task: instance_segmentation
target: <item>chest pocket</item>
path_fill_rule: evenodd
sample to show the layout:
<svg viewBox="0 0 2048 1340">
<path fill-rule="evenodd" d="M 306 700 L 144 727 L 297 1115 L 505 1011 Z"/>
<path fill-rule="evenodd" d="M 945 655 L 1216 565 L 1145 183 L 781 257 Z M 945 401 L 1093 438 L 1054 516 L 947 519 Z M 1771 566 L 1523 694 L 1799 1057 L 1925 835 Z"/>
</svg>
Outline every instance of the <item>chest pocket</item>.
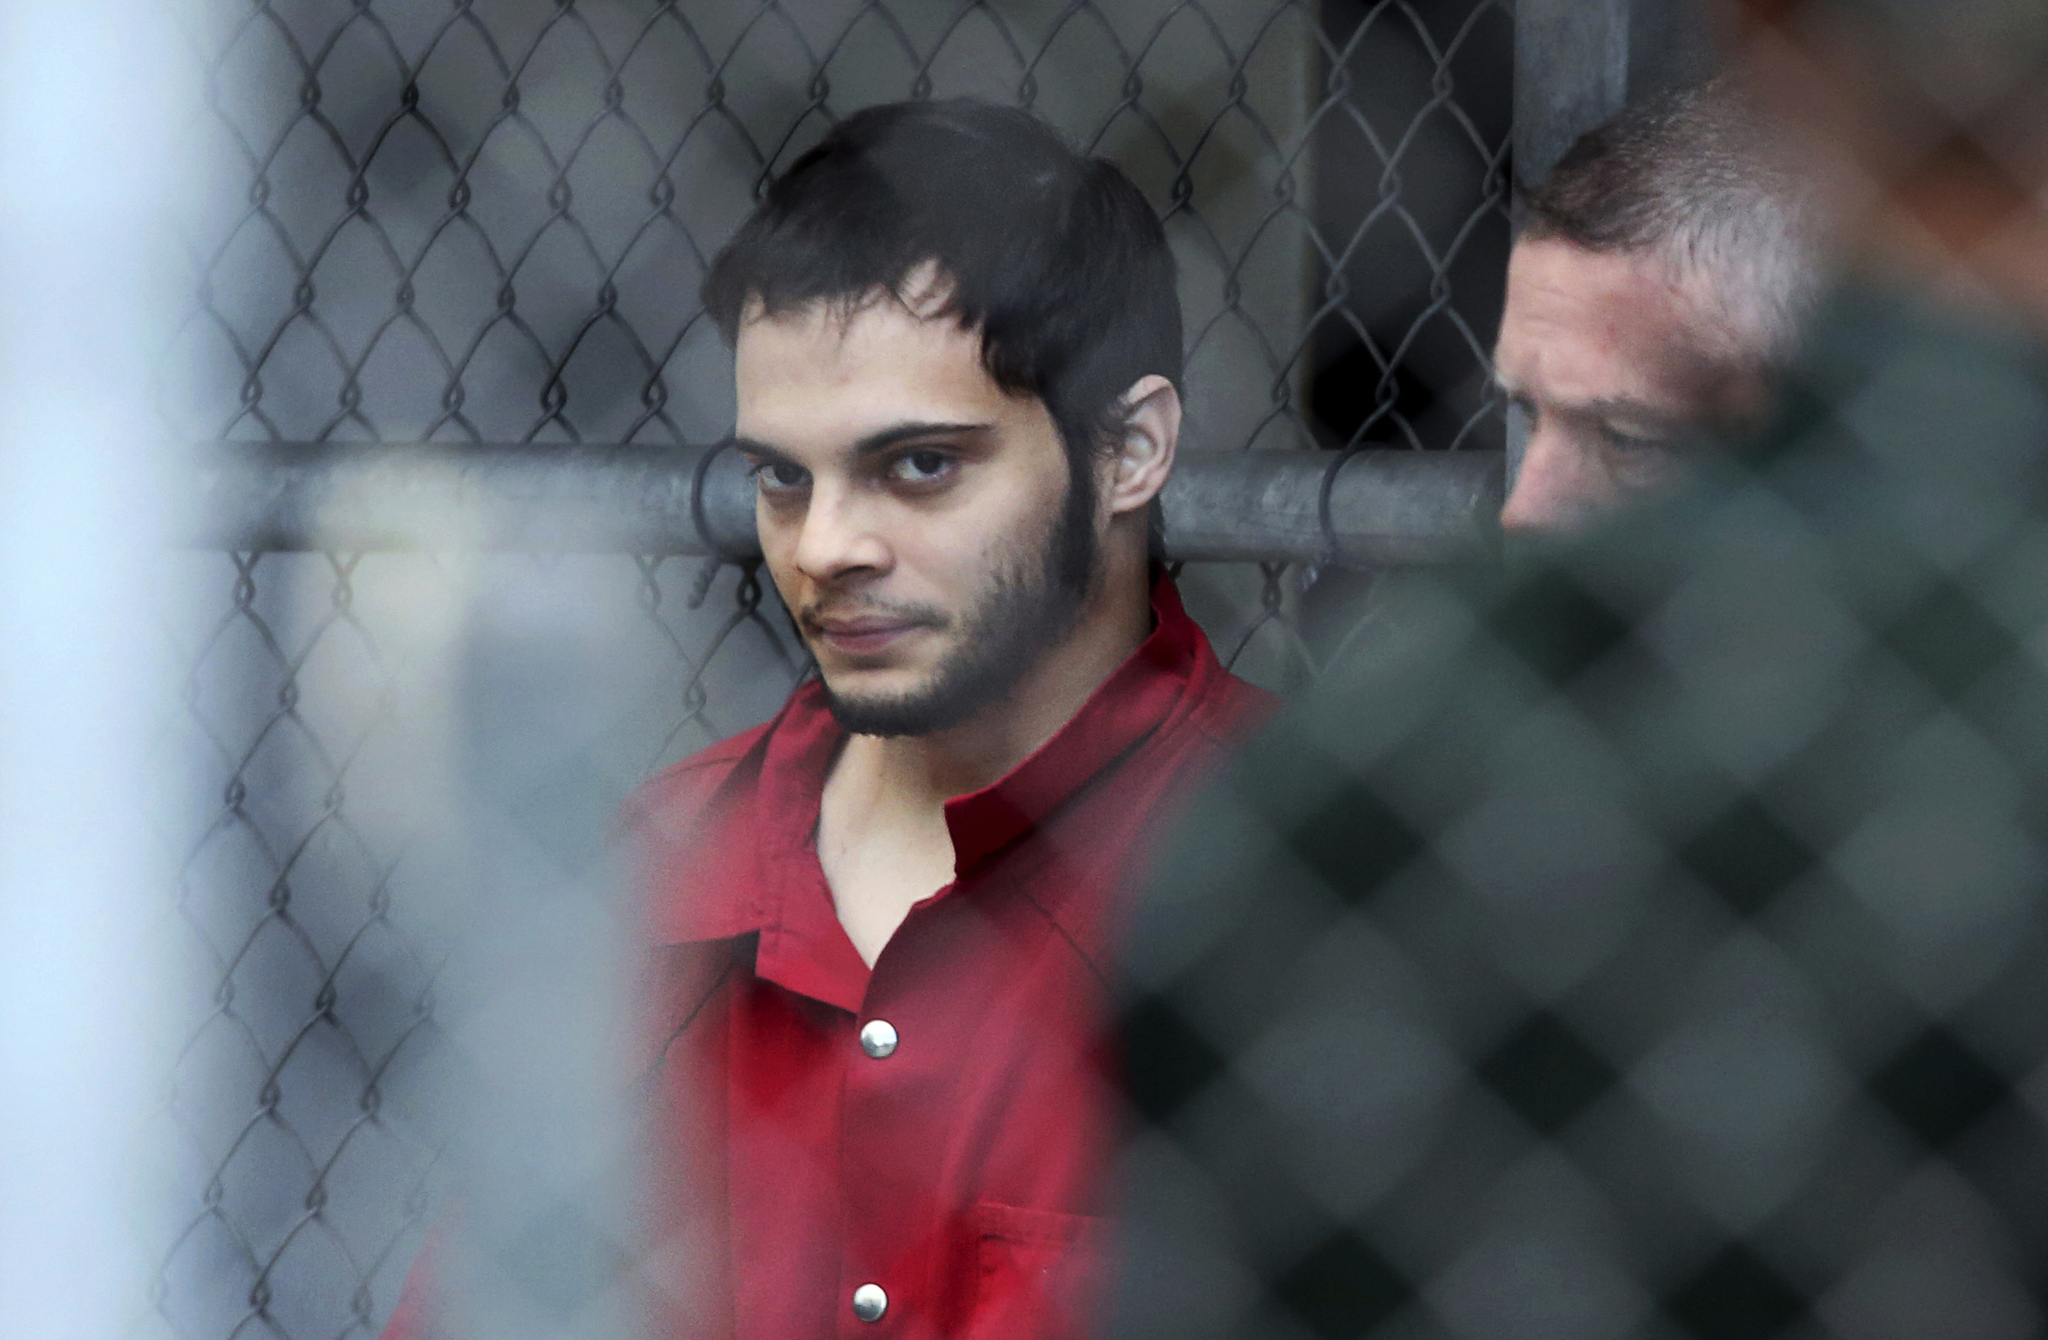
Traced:
<svg viewBox="0 0 2048 1340">
<path fill-rule="evenodd" d="M 975 1300 L 966 1336 L 968 1340 L 1084 1340 L 1099 1333 L 1106 1297 L 1109 1221 L 1103 1218 L 982 1202 L 974 1207 L 978 1260 Z"/>
</svg>

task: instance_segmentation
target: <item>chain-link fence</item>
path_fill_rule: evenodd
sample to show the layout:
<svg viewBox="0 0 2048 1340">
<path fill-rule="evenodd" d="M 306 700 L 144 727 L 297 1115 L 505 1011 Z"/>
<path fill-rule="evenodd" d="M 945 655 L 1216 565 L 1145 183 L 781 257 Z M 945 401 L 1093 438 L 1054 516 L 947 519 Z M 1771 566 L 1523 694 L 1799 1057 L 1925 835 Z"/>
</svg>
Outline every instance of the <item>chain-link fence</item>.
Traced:
<svg viewBox="0 0 2048 1340">
<path fill-rule="evenodd" d="M 1512 13 L 1502 0 L 1117 0 L 690 2 L 268 0 L 210 9 L 191 31 L 208 98 L 194 125 L 222 186 L 189 231 L 192 294 L 160 392 L 164 417 L 182 440 L 631 443 L 676 448 L 714 443 L 731 427 L 730 360 L 695 297 L 708 258 L 749 209 L 762 182 L 849 110 L 883 99 L 970 94 L 1027 106 L 1130 173 L 1161 211 L 1182 275 L 1191 451 L 1500 447 L 1487 357 L 1506 255 Z M 212 1005 L 180 1062 L 166 1105 L 182 1136 L 187 1213 L 158 1283 L 159 1316 L 181 1337 L 374 1335 L 438 1200 L 437 1141 L 446 1124 L 445 964 L 461 923 L 429 796 L 459 789 L 487 797 L 492 831 L 538 887 L 589 879 L 613 805 L 647 772 L 766 716 L 801 671 L 800 656 L 753 567 L 660 554 L 571 557 L 239 552 L 181 558 L 175 580 L 207 615 L 174 629 L 190 672 L 168 747 L 202 759 L 193 792 L 216 800 L 178 845 L 185 869 L 182 909 L 209 966 Z M 1188 568 L 1189 605 L 1239 672 L 1277 687 L 1302 683 L 1355 624 L 1356 577 L 1274 564 Z"/>
</svg>

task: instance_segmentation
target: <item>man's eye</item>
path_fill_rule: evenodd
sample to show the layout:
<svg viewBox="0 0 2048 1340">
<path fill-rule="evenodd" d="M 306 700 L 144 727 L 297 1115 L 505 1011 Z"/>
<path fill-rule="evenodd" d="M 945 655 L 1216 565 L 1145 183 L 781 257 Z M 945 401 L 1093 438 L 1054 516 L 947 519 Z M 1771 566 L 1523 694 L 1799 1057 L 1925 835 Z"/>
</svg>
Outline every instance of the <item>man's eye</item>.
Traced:
<svg viewBox="0 0 2048 1340">
<path fill-rule="evenodd" d="M 953 458 L 943 452 L 932 450 L 911 451 L 898 457 L 891 463 L 889 471 L 892 478 L 900 482 L 919 484 L 935 483 L 944 478 L 954 465 Z"/>
<path fill-rule="evenodd" d="M 752 472 L 764 490 L 775 492 L 785 492 L 797 490 L 805 486 L 809 480 L 808 472 L 801 467 L 782 461 L 761 461 L 754 465 Z"/>
<path fill-rule="evenodd" d="M 1639 488 L 1656 488 L 1674 481 L 1683 466 L 1683 459 L 1672 438 L 1663 434 L 1618 432 L 1610 429 L 1601 434 L 1601 453 L 1609 476 L 1624 487 Z"/>
<path fill-rule="evenodd" d="M 1601 437 L 1604 446 L 1618 454 L 1629 455 L 1663 451 L 1669 444 L 1668 439 L 1660 434 L 1632 433 L 1609 427 L 1602 430 Z"/>
</svg>

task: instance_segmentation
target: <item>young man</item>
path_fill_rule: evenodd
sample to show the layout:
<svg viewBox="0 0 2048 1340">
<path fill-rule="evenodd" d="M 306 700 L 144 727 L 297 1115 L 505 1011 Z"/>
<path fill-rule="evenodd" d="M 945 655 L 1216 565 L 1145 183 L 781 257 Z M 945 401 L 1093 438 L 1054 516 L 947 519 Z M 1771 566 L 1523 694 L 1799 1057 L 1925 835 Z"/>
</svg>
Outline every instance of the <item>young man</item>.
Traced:
<svg viewBox="0 0 2048 1340">
<path fill-rule="evenodd" d="M 1717 81 L 1630 108 L 1579 140 L 1529 202 L 1527 218 L 1511 255 L 1505 306 L 1495 359 L 1502 387 L 1527 416 L 1529 436 L 1500 518 L 1508 531 L 1550 533 L 1580 529 L 1637 496 L 1666 489 L 1685 473 L 1687 441 L 1740 427 L 1765 412 L 1770 374 L 1789 358 L 1820 283 L 1812 182 L 1795 170 L 1788 145 L 1728 81 Z"/>
<path fill-rule="evenodd" d="M 1136 188 L 1109 163 L 1077 156 L 1027 113 L 965 101 L 879 105 L 849 117 L 776 181 L 707 277 L 706 305 L 736 347 L 737 443 L 758 478 L 757 524 L 768 570 L 818 668 L 770 723 L 698 754 L 652 781 L 632 807 L 652 905 L 656 1127 L 643 1275 L 663 1337 L 1055 1337 L 1087 1332 L 1098 1295 L 1106 1167 L 1120 1110 L 1108 972 L 1126 887 L 1173 807 L 1267 711 L 1267 697 L 1226 673 L 1151 557 L 1154 502 L 1172 467 L 1180 422 L 1181 326 L 1172 261 L 1159 223 Z M 424 1336 L 424 1286 L 415 1281 L 385 1340 Z"/>
<path fill-rule="evenodd" d="M 737 443 L 758 477 L 758 527 L 767 567 L 819 670 L 769 724 L 706 751 L 657 778 L 638 801 L 661 965 L 661 1132 L 650 1283 L 665 1294 L 671 1334 L 1030 1338 L 1083 1331 L 1094 1296 L 1107 1156 L 1117 1118 L 1106 975 L 1126 882 L 1172 806 L 1265 711 L 1263 696 L 1226 673 L 1151 558 L 1153 504 L 1173 464 L 1180 418 L 1181 330 L 1172 263 L 1159 223 L 1133 185 L 1106 162 L 1078 157 L 1028 114 L 969 102 L 882 105 L 853 115 L 782 175 L 710 272 L 706 303 L 736 347 Z"/>
</svg>

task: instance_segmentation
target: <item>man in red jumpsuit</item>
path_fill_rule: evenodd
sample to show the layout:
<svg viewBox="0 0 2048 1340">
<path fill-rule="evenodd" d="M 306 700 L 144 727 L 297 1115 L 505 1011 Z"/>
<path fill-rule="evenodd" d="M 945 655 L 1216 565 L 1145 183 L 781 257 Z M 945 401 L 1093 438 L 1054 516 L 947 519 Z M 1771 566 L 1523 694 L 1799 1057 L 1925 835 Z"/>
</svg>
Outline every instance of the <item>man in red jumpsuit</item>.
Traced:
<svg viewBox="0 0 2048 1340">
<path fill-rule="evenodd" d="M 1172 262 L 1160 224 L 1136 188 L 1109 163 L 1076 155 L 1028 114 L 967 101 L 876 106 L 848 118 L 776 181 L 707 277 L 706 305 L 736 347 L 737 443 L 758 479 L 757 521 L 765 563 L 818 668 L 770 723 L 698 754 L 652 781 L 634 804 L 656 949 L 656 1174 L 648 1179 L 653 1240 L 640 1265 L 664 1334 L 791 1340 L 829 1335 L 1022 1340 L 1086 1333 L 1102 1277 L 1108 1165 L 1118 1122 L 1110 976 L 1123 889 L 1175 804 L 1266 711 L 1265 696 L 1225 672 L 1153 558 L 1155 500 L 1173 464 L 1181 416 L 1182 333 Z M 409 1296 L 386 1339 L 423 1333 Z"/>
</svg>

